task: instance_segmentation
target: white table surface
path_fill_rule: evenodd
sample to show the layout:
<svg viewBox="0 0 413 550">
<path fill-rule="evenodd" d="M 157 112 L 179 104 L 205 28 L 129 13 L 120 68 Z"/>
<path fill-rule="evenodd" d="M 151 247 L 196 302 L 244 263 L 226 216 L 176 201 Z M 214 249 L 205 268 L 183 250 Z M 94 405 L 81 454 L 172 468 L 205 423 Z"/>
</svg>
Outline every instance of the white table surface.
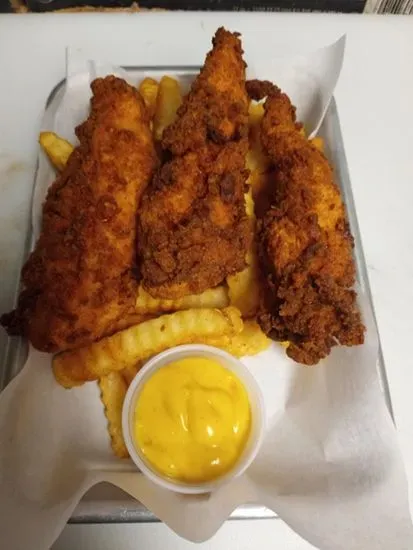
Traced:
<svg viewBox="0 0 413 550">
<path fill-rule="evenodd" d="M 410 483 L 410 502 L 413 503 L 413 358 L 411 350 L 413 332 L 413 17 L 304 14 L 178 13 L 102 14 L 0 15 L 0 312 L 12 304 L 11 283 L 17 275 L 16 266 L 24 237 L 22 229 L 27 215 L 37 148 L 37 135 L 46 98 L 55 84 L 64 77 L 66 45 L 84 48 L 91 56 L 119 64 L 199 64 L 209 47 L 211 37 L 219 25 L 243 32 L 245 49 L 250 59 L 292 44 L 297 51 L 325 45 L 346 32 L 348 36 L 344 67 L 336 94 L 358 217 L 393 403 L 400 444 Z M 68 526 L 54 546 L 54 550 L 159 549 L 185 549 L 192 545 L 175 536 L 163 525 Z M 281 548 L 287 550 L 312 549 L 279 520 L 227 522 L 213 539 L 201 546 L 206 549 Z"/>
</svg>

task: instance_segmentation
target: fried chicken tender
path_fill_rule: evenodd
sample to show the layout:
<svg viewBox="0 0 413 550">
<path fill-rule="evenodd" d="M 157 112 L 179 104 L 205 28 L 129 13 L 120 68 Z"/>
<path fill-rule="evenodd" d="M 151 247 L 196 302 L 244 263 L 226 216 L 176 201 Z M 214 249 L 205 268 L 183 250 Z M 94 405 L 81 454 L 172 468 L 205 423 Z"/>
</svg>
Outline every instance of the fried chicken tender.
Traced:
<svg viewBox="0 0 413 550">
<path fill-rule="evenodd" d="M 244 268 L 246 254 L 251 237 L 251 231 L 245 210 L 244 189 L 248 174 L 245 168 L 245 160 L 248 149 L 248 99 L 245 86 L 245 66 L 239 36 L 220 28 L 213 39 L 213 49 L 207 56 L 204 66 L 179 110 L 176 119 L 163 133 L 162 146 L 170 158 L 158 172 L 143 198 L 139 226 L 138 248 L 144 289 L 156 298 L 179 298 L 188 294 L 196 294 L 220 284 L 227 276 Z"/>
<path fill-rule="evenodd" d="M 300 126 L 296 121 L 295 110 L 287 96 L 274 87 L 270 89 L 266 85 L 265 90 L 267 97 L 261 131 L 262 143 L 273 164 L 272 177 L 259 202 L 257 223 L 260 262 L 264 280 L 264 288 L 258 320 L 263 330 L 277 341 L 290 341 L 286 354 L 296 361 L 305 364 L 315 364 L 330 353 L 332 346 L 339 344 L 351 346 L 363 343 L 364 329 L 356 302 L 356 293 L 351 289 L 355 280 L 355 269 L 352 254 L 353 242 L 338 186 L 334 183 L 332 170 L 326 158 L 300 131 Z"/>
<path fill-rule="evenodd" d="M 134 275 L 136 260 L 136 215 L 141 196 L 155 169 L 157 161 L 145 105 L 137 90 L 121 79 L 111 76 L 95 80 L 91 85 L 93 93 L 90 116 L 76 131 L 80 144 L 71 155 L 65 169 L 49 190 L 43 209 L 41 234 L 34 250 L 23 269 L 22 280 L 24 287 L 16 310 L 2 317 L 1 322 L 11 334 L 24 334 L 38 350 L 54 352 L 86 345 L 124 326 L 128 318 L 133 322 L 138 285 Z"/>
</svg>

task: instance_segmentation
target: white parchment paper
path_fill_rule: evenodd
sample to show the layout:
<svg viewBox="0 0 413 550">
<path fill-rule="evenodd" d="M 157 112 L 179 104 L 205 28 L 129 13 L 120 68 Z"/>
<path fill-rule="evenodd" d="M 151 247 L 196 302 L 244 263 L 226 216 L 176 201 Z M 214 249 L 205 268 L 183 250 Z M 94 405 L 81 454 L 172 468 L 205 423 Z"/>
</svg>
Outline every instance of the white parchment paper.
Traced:
<svg viewBox="0 0 413 550">
<path fill-rule="evenodd" d="M 377 333 L 369 303 L 361 286 L 360 304 L 368 331 L 365 346 L 353 348 L 335 348 L 329 358 L 316 367 L 302 367 L 289 360 L 280 346 L 273 344 L 269 350 L 244 360 L 263 390 L 268 418 L 268 430 L 264 444 L 256 460 L 244 475 L 211 495 L 195 496 L 178 495 L 158 488 L 136 471 L 130 461 L 121 461 L 112 456 L 97 385 L 90 383 L 74 390 L 64 390 L 55 381 L 50 367 L 52 358 L 31 348 L 25 367 L 0 395 L 0 547 L 9 550 L 48 549 L 60 533 L 83 494 L 99 481 L 111 482 L 138 499 L 180 535 L 194 541 L 201 541 L 211 537 L 233 510 L 240 504 L 259 503 L 272 509 L 298 533 L 321 550 L 401 550 L 413 548 L 413 531 L 408 508 L 406 479 L 397 444 L 395 430 L 383 399 L 376 370 L 378 351 Z M 343 37 L 333 45 L 306 55 L 289 58 L 261 58 L 256 64 L 249 60 L 249 76 L 273 80 L 289 94 L 309 132 L 316 133 L 326 111 L 341 69 L 345 42 Z M 43 127 L 56 132 L 75 143 L 74 127 L 87 116 L 91 79 L 115 72 L 135 84 L 147 74 L 130 72 L 85 59 L 80 52 L 71 52 L 68 57 L 67 86 L 57 93 L 46 111 Z M 55 174 L 41 153 L 34 200 L 33 217 L 34 235 L 38 234 L 42 202 Z"/>
</svg>

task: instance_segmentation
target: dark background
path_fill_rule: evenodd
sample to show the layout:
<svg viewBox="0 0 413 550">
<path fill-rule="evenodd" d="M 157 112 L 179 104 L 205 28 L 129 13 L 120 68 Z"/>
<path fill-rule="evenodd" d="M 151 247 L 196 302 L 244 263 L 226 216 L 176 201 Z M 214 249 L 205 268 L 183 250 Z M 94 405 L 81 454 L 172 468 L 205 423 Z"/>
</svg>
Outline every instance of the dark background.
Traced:
<svg viewBox="0 0 413 550">
<path fill-rule="evenodd" d="M 277 11 L 283 10 L 306 11 L 362 12 L 365 4 L 365 0 L 139 0 L 139 6 L 143 8 L 152 8 L 196 10 L 216 10 L 220 11 L 233 10 L 254 10 Z M 78 7 L 86 5 L 93 6 L 118 7 L 127 7 L 132 4 L 132 0 L 19 0 L 22 5 L 25 1 L 30 11 L 50 11 L 70 7 Z M 0 0 L 0 12 L 9 12 L 13 11 L 8 0 Z"/>
</svg>

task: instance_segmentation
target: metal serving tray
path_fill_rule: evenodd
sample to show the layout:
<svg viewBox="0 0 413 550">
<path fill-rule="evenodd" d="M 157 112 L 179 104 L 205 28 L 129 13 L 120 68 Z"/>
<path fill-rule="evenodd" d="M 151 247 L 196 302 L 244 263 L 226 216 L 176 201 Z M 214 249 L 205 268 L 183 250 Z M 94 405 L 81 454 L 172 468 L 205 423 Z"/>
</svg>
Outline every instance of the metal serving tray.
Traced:
<svg viewBox="0 0 413 550">
<path fill-rule="evenodd" d="M 340 187 L 347 211 L 349 221 L 355 244 L 354 254 L 356 266 L 358 283 L 366 295 L 374 312 L 367 272 L 356 214 L 336 104 L 333 97 L 319 133 L 325 140 L 325 153 L 334 167 L 336 180 Z M 131 523 L 159 521 L 148 509 L 118 488 L 106 483 L 102 483 L 89 490 L 72 514 L 71 523 Z M 27 355 L 27 344 L 22 338 L 0 338 L 0 392 L 23 367 Z M 183 86 L 190 83 L 199 70 L 199 66 L 169 66 L 159 67 L 148 66 L 144 67 L 124 67 L 133 81 L 136 76 L 136 83 L 143 75 L 158 78 L 166 74 L 179 77 L 183 82 Z M 277 517 L 275 513 L 262 506 L 252 504 L 239 507 L 231 514 L 230 519 L 264 519 Z M 388 410 L 393 418 L 392 407 L 385 367 L 380 342 L 377 364 L 377 370 L 381 387 Z M 64 90 L 65 80 L 61 80 L 51 92 L 46 102 L 45 113 L 59 102 Z M 21 268 L 33 245 L 31 214 L 30 210 L 30 218 L 27 222 L 27 232 L 25 245 L 21 260 Z M 13 305 L 17 302 L 20 282 L 16 280 Z M 38 170 L 36 169 L 33 185 L 33 190 L 38 180 Z"/>
</svg>

